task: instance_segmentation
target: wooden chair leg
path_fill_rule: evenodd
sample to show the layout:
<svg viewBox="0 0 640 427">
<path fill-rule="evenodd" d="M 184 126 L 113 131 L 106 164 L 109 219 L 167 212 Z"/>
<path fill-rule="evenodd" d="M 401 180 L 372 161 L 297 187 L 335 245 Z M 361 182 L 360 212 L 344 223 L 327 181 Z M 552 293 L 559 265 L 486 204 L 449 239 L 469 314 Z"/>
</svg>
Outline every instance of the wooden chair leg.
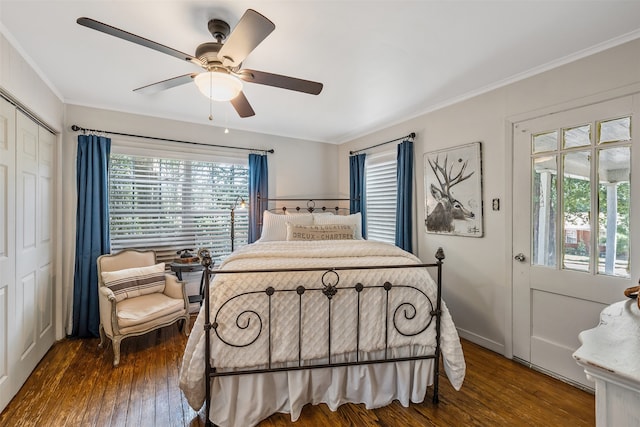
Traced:
<svg viewBox="0 0 640 427">
<path fill-rule="evenodd" d="M 114 359 L 113 366 L 116 367 L 119 365 L 120 355 L 120 349 L 121 337 L 114 337 L 112 340 L 114 356 Z"/>
<path fill-rule="evenodd" d="M 103 327 L 102 322 L 99 326 L 99 329 L 100 341 L 98 345 L 98 348 L 103 349 L 106 343 L 107 343 L 107 339 L 106 334 Z"/>
<path fill-rule="evenodd" d="M 182 322 L 183 322 L 182 328 L 183 328 L 184 335 L 188 337 L 190 333 L 190 319 L 188 313 L 185 318 Z"/>
</svg>

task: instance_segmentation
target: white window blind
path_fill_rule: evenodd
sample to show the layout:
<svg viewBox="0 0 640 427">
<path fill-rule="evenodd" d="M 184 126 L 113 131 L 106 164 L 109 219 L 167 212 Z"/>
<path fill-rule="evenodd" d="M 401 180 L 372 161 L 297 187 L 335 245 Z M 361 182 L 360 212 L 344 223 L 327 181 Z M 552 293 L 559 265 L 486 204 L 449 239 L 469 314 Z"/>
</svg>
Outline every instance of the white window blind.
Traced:
<svg viewBox="0 0 640 427">
<path fill-rule="evenodd" d="M 111 247 L 113 252 L 126 248 L 155 249 L 159 262 L 171 262 L 176 256 L 176 251 L 186 248 L 197 250 L 204 247 L 208 248 L 214 256 L 223 256 L 230 253 L 230 225 L 231 208 L 239 196 L 248 201 L 248 167 L 243 164 L 223 163 L 178 159 L 157 158 L 111 153 L 109 196 Z M 246 244 L 248 224 L 247 209 L 239 209 L 239 202 L 235 212 L 235 247 Z"/>
<path fill-rule="evenodd" d="M 367 236 L 368 240 L 375 240 L 395 244 L 396 210 L 397 188 L 397 162 L 394 153 L 392 152 L 381 156 L 373 157 L 367 160 L 365 172 L 366 194 Z"/>
</svg>

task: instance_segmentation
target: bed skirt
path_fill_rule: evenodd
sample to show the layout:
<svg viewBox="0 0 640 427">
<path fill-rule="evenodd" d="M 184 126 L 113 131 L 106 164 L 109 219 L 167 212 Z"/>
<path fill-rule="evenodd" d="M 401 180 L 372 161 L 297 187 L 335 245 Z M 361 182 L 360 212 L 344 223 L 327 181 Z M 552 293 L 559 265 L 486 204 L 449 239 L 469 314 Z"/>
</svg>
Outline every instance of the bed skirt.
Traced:
<svg viewBox="0 0 640 427">
<path fill-rule="evenodd" d="M 298 419 L 304 405 L 324 403 L 333 411 L 344 403 L 363 403 L 367 409 L 383 407 L 397 399 L 406 408 L 411 402 L 419 403 L 425 400 L 427 387 L 433 383 L 433 360 L 418 360 L 412 361 L 331 368 L 315 369 L 247 375 L 219 377 L 212 380 L 212 394 L 209 418 L 215 424 L 222 427 L 244 427 L 253 426 L 275 413 L 290 413 L 292 423 Z"/>
</svg>

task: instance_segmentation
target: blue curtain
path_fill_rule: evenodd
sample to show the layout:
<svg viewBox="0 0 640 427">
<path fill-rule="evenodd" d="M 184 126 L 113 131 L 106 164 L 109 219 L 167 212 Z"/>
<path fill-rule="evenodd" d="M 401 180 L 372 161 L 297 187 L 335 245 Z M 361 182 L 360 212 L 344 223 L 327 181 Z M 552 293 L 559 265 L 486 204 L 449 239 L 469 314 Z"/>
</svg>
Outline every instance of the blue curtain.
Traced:
<svg viewBox="0 0 640 427">
<path fill-rule="evenodd" d="M 414 155 L 413 142 L 407 140 L 397 145 L 397 192 L 396 215 L 396 224 L 395 245 L 409 252 L 412 252 L 412 208 L 413 186 L 413 169 Z"/>
<path fill-rule="evenodd" d="M 365 179 L 365 166 L 366 154 L 351 155 L 350 160 L 350 213 L 354 213 L 361 212 L 362 222 L 362 235 L 365 240 L 367 236 L 366 229 L 366 202 Z"/>
<path fill-rule="evenodd" d="M 253 243 L 260 237 L 261 227 L 262 206 L 266 206 L 264 200 L 268 199 L 268 176 L 267 155 L 249 154 L 249 206 L 248 204 L 249 215 L 248 243 Z M 258 200 L 258 193 L 263 201 L 261 204 Z"/>
<path fill-rule="evenodd" d="M 96 261 L 99 256 L 110 252 L 109 218 L 108 201 L 108 168 L 111 142 L 109 138 L 93 135 L 78 135 L 77 162 L 77 205 L 76 228 L 76 249 L 74 278 L 73 323 L 72 336 L 81 337 L 98 337 L 100 319 L 99 314 L 97 266 Z"/>
</svg>

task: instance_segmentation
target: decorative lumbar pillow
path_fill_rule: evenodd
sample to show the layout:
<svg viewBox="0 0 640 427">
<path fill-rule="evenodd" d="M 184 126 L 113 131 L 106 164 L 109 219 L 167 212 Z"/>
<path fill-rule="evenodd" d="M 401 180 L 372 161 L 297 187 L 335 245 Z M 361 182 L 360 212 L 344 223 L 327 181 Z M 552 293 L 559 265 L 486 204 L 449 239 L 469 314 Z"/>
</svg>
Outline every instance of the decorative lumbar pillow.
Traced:
<svg viewBox="0 0 640 427">
<path fill-rule="evenodd" d="M 144 267 L 138 267 L 101 273 L 104 284 L 112 290 L 118 302 L 125 299 L 157 292 L 163 292 L 165 285 L 165 263 L 160 263 L 155 265 Z"/>
<path fill-rule="evenodd" d="M 359 240 L 363 239 L 362 235 L 361 226 L 361 215 L 359 212 L 357 213 L 345 216 L 341 215 L 322 215 L 314 216 L 314 224 L 317 225 L 338 224 L 355 225 L 355 239 Z"/>
<path fill-rule="evenodd" d="M 355 226 L 346 224 L 309 225 L 303 225 L 287 224 L 287 240 L 294 241 L 334 240 L 354 240 Z"/>
<path fill-rule="evenodd" d="M 285 241 L 287 237 L 287 223 L 302 225 L 313 225 L 313 215 L 289 215 L 275 214 L 265 210 L 263 216 L 262 232 L 259 242 L 276 241 Z"/>
</svg>

